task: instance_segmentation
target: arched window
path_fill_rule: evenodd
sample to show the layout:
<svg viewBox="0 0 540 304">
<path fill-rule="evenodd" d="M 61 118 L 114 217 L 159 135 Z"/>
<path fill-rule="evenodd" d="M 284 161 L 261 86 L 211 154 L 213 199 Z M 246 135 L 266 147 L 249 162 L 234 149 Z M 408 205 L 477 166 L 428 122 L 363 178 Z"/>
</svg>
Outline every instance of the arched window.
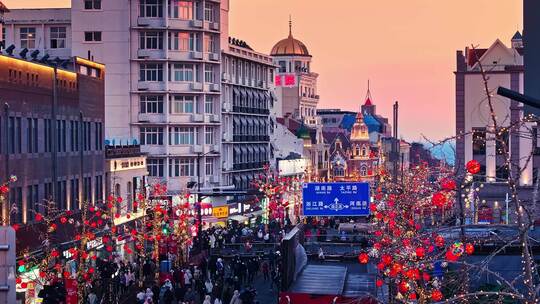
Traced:
<svg viewBox="0 0 540 304">
<path fill-rule="evenodd" d="M 355 155 L 358 156 L 360 155 L 360 148 L 357 146 L 356 145 L 355 151 Z"/>
<path fill-rule="evenodd" d="M 360 171 L 360 175 L 363 176 L 367 176 L 367 168 L 364 164 L 362 167 L 361 165 Z"/>
<path fill-rule="evenodd" d="M 364 157 L 368 156 L 367 155 L 367 150 L 366 146 L 364 146 L 362 147 L 362 151 L 361 155 Z"/>
<path fill-rule="evenodd" d="M 341 167 L 334 167 L 334 176 L 338 176 L 340 177 L 344 176 L 344 169 Z"/>
</svg>

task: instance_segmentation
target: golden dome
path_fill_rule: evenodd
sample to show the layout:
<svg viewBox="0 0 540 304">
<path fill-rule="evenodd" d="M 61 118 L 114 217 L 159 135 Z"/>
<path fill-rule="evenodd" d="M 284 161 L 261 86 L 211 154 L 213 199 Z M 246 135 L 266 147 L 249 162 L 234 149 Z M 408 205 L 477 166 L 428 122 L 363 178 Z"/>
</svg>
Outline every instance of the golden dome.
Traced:
<svg viewBox="0 0 540 304">
<path fill-rule="evenodd" d="M 307 48 L 304 43 L 296 39 L 292 35 L 292 24 L 290 21 L 289 26 L 290 30 L 287 38 L 281 40 L 275 44 L 271 51 L 270 55 L 273 56 L 311 56 L 309 53 Z"/>
</svg>

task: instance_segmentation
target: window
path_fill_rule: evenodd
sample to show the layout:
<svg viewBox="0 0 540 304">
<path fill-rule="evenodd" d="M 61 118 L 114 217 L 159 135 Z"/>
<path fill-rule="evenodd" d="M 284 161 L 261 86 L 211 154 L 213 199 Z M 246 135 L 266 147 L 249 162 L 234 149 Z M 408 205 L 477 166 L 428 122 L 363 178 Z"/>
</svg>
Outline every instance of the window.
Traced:
<svg viewBox="0 0 540 304">
<path fill-rule="evenodd" d="M 163 32 L 141 32 L 139 33 L 140 41 L 140 49 L 159 50 L 163 49 Z"/>
<path fill-rule="evenodd" d="M 473 155 L 485 155 L 486 151 L 486 128 L 474 128 L 472 129 L 473 145 Z"/>
<path fill-rule="evenodd" d="M 174 0 L 169 0 L 169 18 L 188 20 L 190 20 L 194 19 L 194 4 L 192 1 Z"/>
<path fill-rule="evenodd" d="M 21 48 L 35 49 L 36 28 L 30 28 L 22 27 L 24 28 L 20 28 L 20 36 Z"/>
<path fill-rule="evenodd" d="M 169 130 L 169 139 L 170 145 L 193 145 L 195 141 L 195 129 L 192 127 L 170 127 Z"/>
<path fill-rule="evenodd" d="M 205 68 L 205 82 L 210 83 L 214 83 L 214 71 L 212 65 L 206 65 Z"/>
<path fill-rule="evenodd" d="M 92 191 L 91 186 L 91 177 L 84 177 L 83 180 L 83 202 L 87 203 L 91 202 L 92 198 L 91 195 Z"/>
<path fill-rule="evenodd" d="M 22 152 L 21 145 L 22 134 L 21 125 L 21 118 L 19 117 L 9 117 L 8 122 L 8 131 L 9 135 L 8 142 L 8 149 L 10 154 L 17 154 Z"/>
<path fill-rule="evenodd" d="M 39 201 L 38 197 L 39 193 L 38 189 L 38 185 L 30 185 L 28 186 L 27 187 L 27 206 L 26 211 L 27 209 L 26 220 L 27 222 L 35 220 L 34 219 L 35 214 L 39 212 Z"/>
<path fill-rule="evenodd" d="M 172 64 L 171 67 L 171 73 L 169 77 L 170 81 L 181 82 L 190 82 L 194 81 L 194 68 L 193 64 Z"/>
<path fill-rule="evenodd" d="M 80 209 L 79 208 L 80 201 L 79 196 L 79 178 L 75 178 L 70 181 L 70 201 L 71 209 L 74 210 Z"/>
<path fill-rule="evenodd" d="M 366 166 L 362 166 L 360 169 L 360 175 L 363 176 L 367 176 L 367 168 Z"/>
<path fill-rule="evenodd" d="M 149 176 L 156 177 L 163 177 L 164 175 L 164 160 L 162 159 L 147 159 L 147 167 L 149 175 Z"/>
<path fill-rule="evenodd" d="M 45 148 L 45 152 L 51 152 L 52 150 L 52 123 L 50 119 L 45 119 L 44 122 L 44 132 Z"/>
<path fill-rule="evenodd" d="M 207 158 L 205 162 L 205 172 L 207 176 L 212 176 L 214 173 L 214 163 L 213 159 L 209 158 Z"/>
<path fill-rule="evenodd" d="M 196 51 L 196 33 L 176 32 L 169 32 L 168 37 L 169 50 L 186 51 Z"/>
<path fill-rule="evenodd" d="M 334 167 L 334 176 L 339 176 L 341 177 L 345 175 L 344 173 L 344 169 L 341 167 Z"/>
<path fill-rule="evenodd" d="M 190 113 L 194 113 L 195 98 L 194 96 L 176 95 L 171 97 L 170 108 L 170 113 L 173 114 Z"/>
<path fill-rule="evenodd" d="M 163 13 L 162 0 L 140 0 L 140 17 L 153 18 L 158 18 L 163 17 Z"/>
<path fill-rule="evenodd" d="M 144 64 L 140 64 L 140 81 L 151 81 L 149 82 L 163 81 L 163 66 L 162 64 L 152 63 L 148 63 Z"/>
<path fill-rule="evenodd" d="M 58 181 L 57 184 L 56 192 L 57 194 L 56 205 L 59 210 L 65 210 L 67 205 L 67 190 L 66 192 L 67 181 Z"/>
<path fill-rule="evenodd" d="M 103 140 L 103 130 L 102 123 L 100 122 L 95 122 L 95 149 L 96 151 L 100 151 L 102 150 Z"/>
<path fill-rule="evenodd" d="M 35 118 L 27 118 L 27 147 L 28 153 L 37 153 L 38 151 L 38 120 Z"/>
<path fill-rule="evenodd" d="M 210 145 L 214 144 L 214 129 L 211 127 L 206 127 L 205 130 L 205 144 Z"/>
<path fill-rule="evenodd" d="M 71 137 L 70 144 L 70 151 L 74 152 L 79 150 L 79 121 L 71 121 L 70 124 Z"/>
<path fill-rule="evenodd" d="M 44 184 L 45 188 L 44 195 L 44 199 L 48 201 L 53 199 L 52 187 L 52 183 L 49 182 Z"/>
<path fill-rule="evenodd" d="M 508 179 L 509 173 L 508 168 L 509 167 L 504 164 L 501 165 L 496 167 L 496 177 L 498 182 L 503 182 Z"/>
<path fill-rule="evenodd" d="M 216 39 L 214 35 L 205 35 L 204 38 L 204 52 L 209 53 L 215 53 L 216 47 Z"/>
<path fill-rule="evenodd" d="M 84 6 L 85 10 L 101 10 L 101 0 L 85 0 L 84 2 Z"/>
<path fill-rule="evenodd" d="M 205 5 L 204 10 L 205 20 L 211 22 L 215 22 L 216 18 L 215 19 L 214 7 L 212 4 L 207 2 Z"/>
<path fill-rule="evenodd" d="M 213 96 L 207 95 L 205 98 L 205 106 L 204 104 L 205 113 L 209 114 L 213 114 L 214 113 L 214 109 L 213 104 L 214 100 Z"/>
<path fill-rule="evenodd" d="M 169 163 L 169 177 L 190 176 L 194 176 L 195 174 L 195 163 L 194 159 L 188 158 L 178 158 L 174 159 L 171 159 Z"/>
<path fill-rule="evenodd" d="M 163 96 L 157 95 L 141 95 L 140 98 L 140 113 L 158 114 L 163 113 Z"/>
<path fill-rule="evenodd" d="M 279 68 L 279 73 L 285 73 L 286 71 L 286 62 L 284 61 L 279 61 L 278 63 L 280 67 Z"/>
<path fill-rule="evenodd" d="M 51 27 L 50 30 L 50 47 L 53 49 L 57 49 L 66 48 L 66 27 Z"/>
<path fill-rule="evenodd" d="M 84 32 L 85 38 L 84 42 L 101 42 L 102 40 L 102 32 L 96 31 L 86 31 L 88 32 Z"/>
<path fill-rule="evenodd" d="M 100 202 L 103 198 L 103 176 L 99 175 L 97 176 L 95 176 L 95 189 L 94 187 L 95 193 L 95 198 L 96 202 Z"/>
<path fill-rule="evenodd" d="M 140 130 L 140 139 L 141 145 L 163 145 L 163 128 L 157 127 L 141 127 Z"/>
</svg>

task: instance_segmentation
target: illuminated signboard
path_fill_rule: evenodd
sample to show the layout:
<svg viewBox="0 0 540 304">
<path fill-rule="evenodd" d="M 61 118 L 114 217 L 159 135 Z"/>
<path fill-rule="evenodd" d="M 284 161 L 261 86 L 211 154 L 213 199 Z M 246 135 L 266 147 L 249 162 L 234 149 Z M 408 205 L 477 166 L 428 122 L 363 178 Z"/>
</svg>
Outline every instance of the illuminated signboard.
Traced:
<svg viewBox="0 0 540 304">
<path fill-rule="evenodd" d="M 303 210 L 305 216 L 366 216 L 370 214 L 369 208 L 370 198 L 369 183 L 304 183 L 303 188 Z"/>
<path fill-rule="evenodd" d="M 228 206 L 222 206 L 218 207 L 213 207 L 213 216 L 217 218 L 227 218 L 229 214 L 229 210 Z"/>
<path fill-rule="evenodd" d="M 295 74 L 279 74 L 275 76 L 275 83 L 276 87 L 293 87 L 297 86 L 297 79 Z"/>
</svg>

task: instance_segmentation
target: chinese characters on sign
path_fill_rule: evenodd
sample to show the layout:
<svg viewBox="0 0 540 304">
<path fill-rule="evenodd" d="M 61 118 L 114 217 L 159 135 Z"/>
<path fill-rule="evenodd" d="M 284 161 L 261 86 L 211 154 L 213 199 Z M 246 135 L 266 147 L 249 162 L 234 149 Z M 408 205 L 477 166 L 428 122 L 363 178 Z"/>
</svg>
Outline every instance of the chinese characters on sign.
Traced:
<svg viewBox="0 0 540 304">
<path fill-rule="evenodd" d="M 229 211 L 228 206 L 223 206 L 219 207 L 213 207 L 213 216 L 217 218 L 227 218 L 229 214 Z"/>
<path fill-rule="evenodd" d="M 307 183 L 303 185 L 303 205 L 304 215 L 309 216 L 365 216 L 369 215 L 369 207 L 370 201 L 369 188 L 369 184 L 365 183 Z"/>
<path fill-rule="evenodd" d="M 282 86 L 285 87 L 293 87 L 297 85 L 296 75 L 292 74 L 279 74 L 275 76 L 275 83 L 276 87 Z"/>
</svg>

